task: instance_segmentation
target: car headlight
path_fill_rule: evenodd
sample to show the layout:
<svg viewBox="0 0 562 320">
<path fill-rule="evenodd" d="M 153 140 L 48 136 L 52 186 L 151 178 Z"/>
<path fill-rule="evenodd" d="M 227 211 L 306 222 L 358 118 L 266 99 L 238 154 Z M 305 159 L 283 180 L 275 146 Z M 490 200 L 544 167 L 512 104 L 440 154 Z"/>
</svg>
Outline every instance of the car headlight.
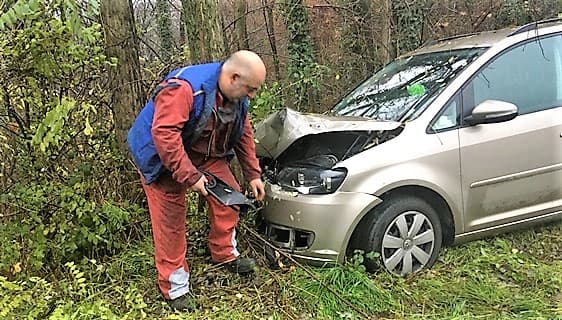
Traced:
<svg viewBox="0 0 562 320">
<path fill-rule="evenodd" d="M 277 176 L 277 182 L 283 187 L 291 190 L 295 190 L 303 194 L 325 194 L 332 193 L 343 183 L 344 179 L 347 174 L 347 170 L 343 168 L 330 169 L 326 169 L 315 167 L 286 167 L 281 170 Z"/>
</svg>

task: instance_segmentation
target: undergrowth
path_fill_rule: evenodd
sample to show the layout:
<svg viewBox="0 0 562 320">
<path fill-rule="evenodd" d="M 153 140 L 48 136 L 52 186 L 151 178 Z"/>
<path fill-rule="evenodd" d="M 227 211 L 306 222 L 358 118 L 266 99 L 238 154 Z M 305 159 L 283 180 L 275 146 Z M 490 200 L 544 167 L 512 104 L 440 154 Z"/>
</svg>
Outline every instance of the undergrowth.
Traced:
<svg viewBox="0 0 562 320">
<path fill-rule="evenodd" d="M 555 224 L 534 230 L 509 234 L 446 249 L 432 269 L 402 279 L 381 271 L 372 274 L 364 273 L 362 266 L 352 259 L 349 264 L 328 268 L 314 268 L 289 262 L 274 270 L 267 267 L 255 238 L 249 233 L 240 231 L 241 247 L 245 254 L 259 257 L 260 267 L 253 276 L 233 275 L 211 264 L 205 249 L 205 232 L 198 229 L 200 225 L 188 223 L 190 249 L 188 253 L 192 271 L 192 289 L 200 306 L 193 313 L 174 313 L 163 300 L 156 287 L 151 235 L 128 244 L 119 254 L 101 261 L 86 258 L 77 262 L 68 262 L 52 273 L 12 280 L 0 276 L 0 319 L 279 319 L 361 319 L 367 317 L 374 319 L 562 319 L 562 223 Z M 192 221 L 205 220 L 200 216 L 192 216 Z"/>
</svg>

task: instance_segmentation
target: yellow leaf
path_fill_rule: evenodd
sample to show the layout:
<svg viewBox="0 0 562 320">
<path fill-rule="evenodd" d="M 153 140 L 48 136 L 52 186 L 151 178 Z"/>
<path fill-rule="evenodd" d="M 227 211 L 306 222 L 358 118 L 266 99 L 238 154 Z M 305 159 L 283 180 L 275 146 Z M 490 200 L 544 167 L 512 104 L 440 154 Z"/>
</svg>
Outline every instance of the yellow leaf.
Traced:
<svg viewBox="0 0 562 320">
<path fill-rule="evenodd" d="M 16 263 L 16 264 L 12 266 L 12 274 L 15 275 L 21 272 L 22 271 L 21 267 L 21 263 L 19 262 Z"/>
<path fill-rule="evenodd" d="M 85 135 L 88 136 L 92 135 L 93 131 L 93 129 L 90 124 L 89 122 L 89 118 L 86 118 L 86 120 L 84 132 Z"/>
</svg>

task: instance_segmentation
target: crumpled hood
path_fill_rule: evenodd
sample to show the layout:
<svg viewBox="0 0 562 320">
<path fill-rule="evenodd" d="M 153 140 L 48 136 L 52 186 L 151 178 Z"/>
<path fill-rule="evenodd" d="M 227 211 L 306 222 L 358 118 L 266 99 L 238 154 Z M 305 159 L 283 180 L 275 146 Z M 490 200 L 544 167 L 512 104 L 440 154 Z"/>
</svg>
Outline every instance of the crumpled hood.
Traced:
<svg viewBox="0 0 562 320">
<path fill-rule="evenodd" d="M 286 108 L 272 114 L 263 121 L 258 124 L 255 129 L 256 150 L 257 156 L 276 158 L 298 138 L 308 135 L 330 132 L 345 131 L 381 131 L 394 130 L 400 126 L 400 122 L 388 122 L 378 121 L 360 117 L 352 117 L 332 116 L 298 112 L 289 108 Z"/>
</svg>

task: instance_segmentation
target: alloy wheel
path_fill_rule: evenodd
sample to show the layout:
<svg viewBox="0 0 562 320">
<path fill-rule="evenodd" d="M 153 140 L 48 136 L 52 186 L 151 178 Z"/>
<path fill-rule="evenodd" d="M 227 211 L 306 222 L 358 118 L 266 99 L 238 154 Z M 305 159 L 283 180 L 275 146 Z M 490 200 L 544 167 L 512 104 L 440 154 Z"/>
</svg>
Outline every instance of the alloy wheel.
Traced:
<svg viewBox="0 0 562 320">
<path fill-rule="evenodd" d="M 382 260 L 387 270 L 395 274 L 403 276 L 421 269 L 430 261 L 435 245 L 435 236 L 434 227 L 428 217 L 422 213 L 417 211 L 408 211 L 398 215 L 388 226 L 385 231 L 383 238 L 381 250 Z"/>
</svg>

